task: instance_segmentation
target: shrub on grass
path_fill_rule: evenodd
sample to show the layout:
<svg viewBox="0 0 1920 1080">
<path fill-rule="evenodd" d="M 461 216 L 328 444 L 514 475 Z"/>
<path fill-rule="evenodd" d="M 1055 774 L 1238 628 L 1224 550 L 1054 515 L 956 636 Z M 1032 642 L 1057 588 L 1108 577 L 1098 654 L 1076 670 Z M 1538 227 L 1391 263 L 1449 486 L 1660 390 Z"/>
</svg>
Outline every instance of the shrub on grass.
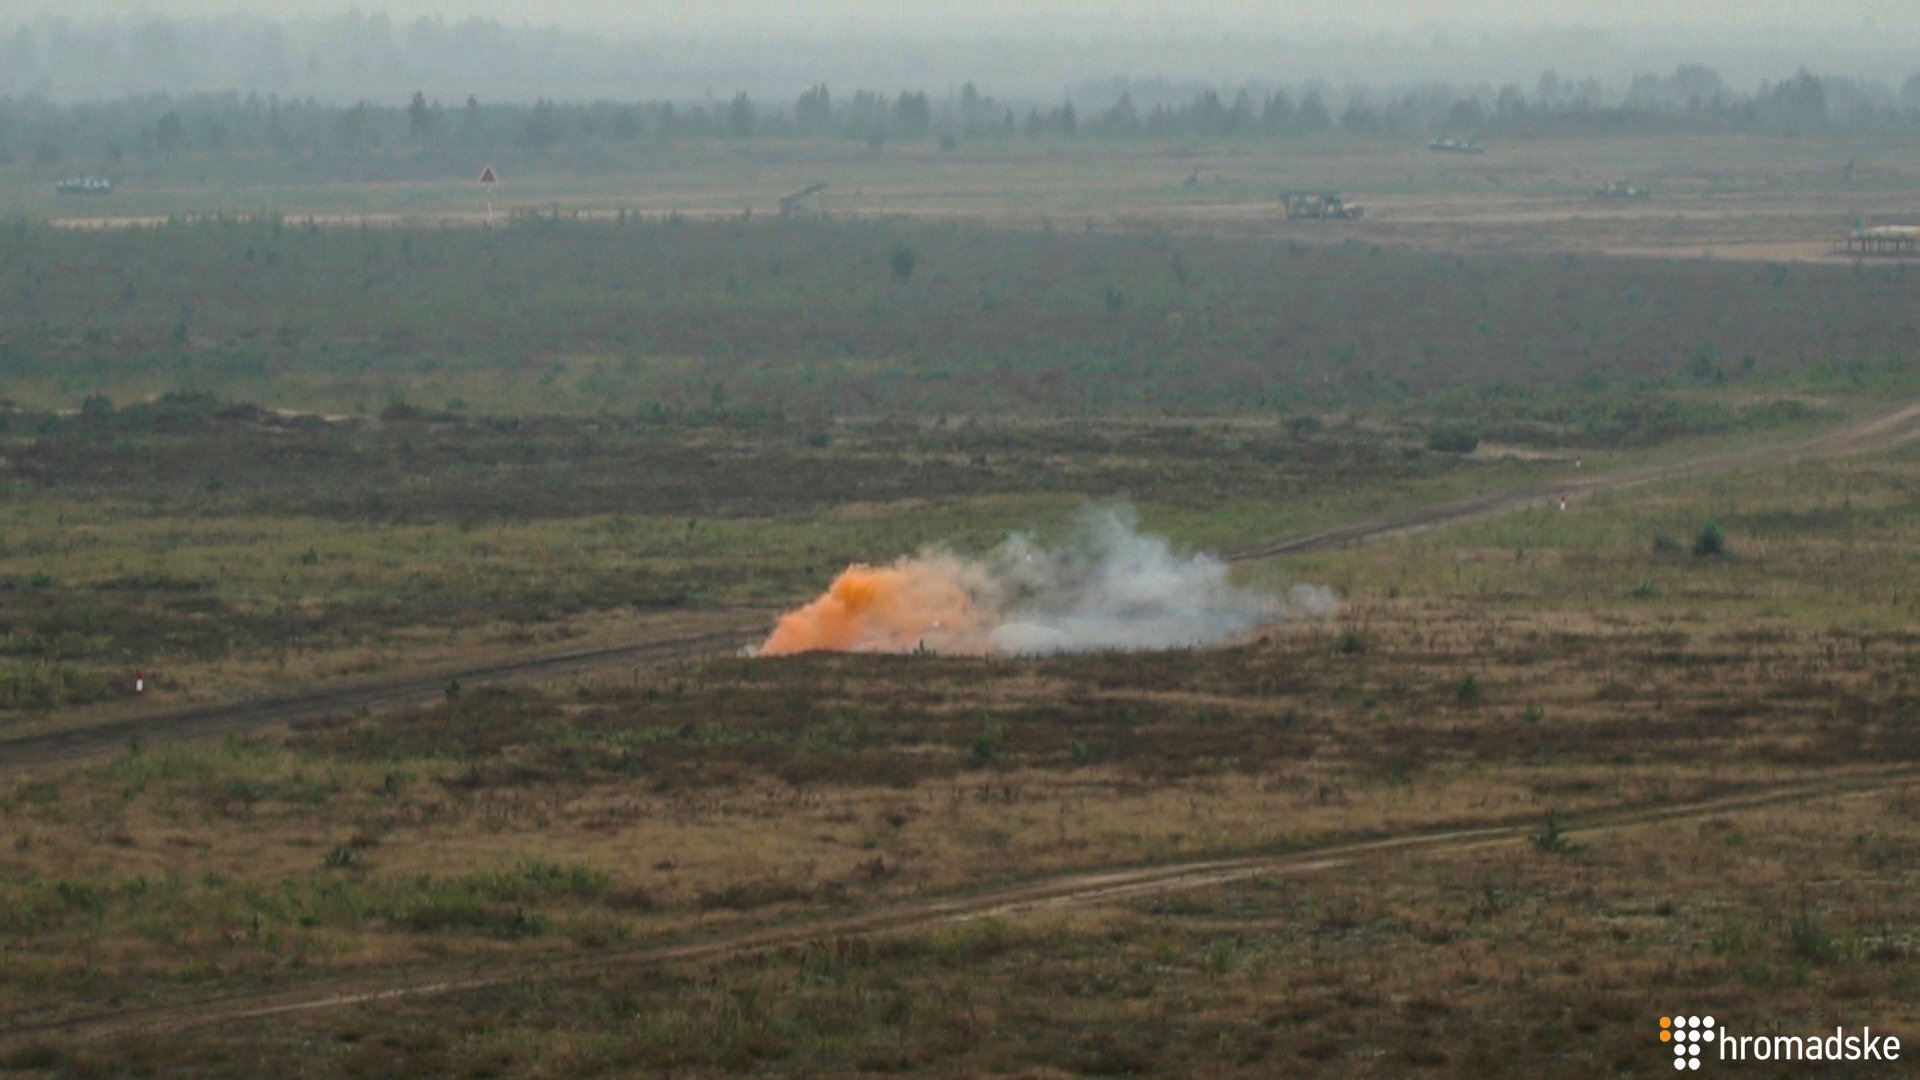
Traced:
<svg viewBox="0 0 1920 1080">
<path fill-rule="evenodd" d="M 1726 547 L 1725 535 L 1716 522 L 1708 521 L 1700 529 L 1694 538 L 1692 550 L 1695 557 L 1716 557 L 1725 553 Z"/>
</svg>

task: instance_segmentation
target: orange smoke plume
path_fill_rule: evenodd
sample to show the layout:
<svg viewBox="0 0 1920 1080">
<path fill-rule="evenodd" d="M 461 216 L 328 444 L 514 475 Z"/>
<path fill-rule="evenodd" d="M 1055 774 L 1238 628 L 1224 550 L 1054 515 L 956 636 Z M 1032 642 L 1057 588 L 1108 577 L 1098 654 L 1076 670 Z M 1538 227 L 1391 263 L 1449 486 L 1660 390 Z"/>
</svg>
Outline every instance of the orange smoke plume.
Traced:
<svg viewBox="0 0 1920 1080">
<path fill-rule="evenodd" d="M 783 616 L 757 654 L 775 656 L 814 651 L 869 652 L 907 652 L 923 646 L 945 653 L 985 653 L 990 647 L 975 593 L 969 586 L 970 569 L 951 557 L 934 555 L 900 560 L 884 568 L 857 563 L 840 574 L 820 598 Z"/>
<path fill-rule="evenodd" d="M 1129 506 L 1090 507 L 1077 516 L 1073 530 L 1049 548 L 1027 534 L 1013 534 L 982 557 L 964 557 L 937 545 L 882 567 L 852 565 L 816 600 L 782 617 L 757 654 L 768 657 L 815 651 L 910 652 L 920 649 L 946 654 L 1040 655 L 1101 650 L 1125 651 L 1198 647 L 1224 643 L 1277 619 L 1326 614 L 1338 604 L 1330 589 L 1300 584 L 1283 596 L 1234 584 L 1228 562 L 1208 554 L 1179 552 L 1166 538 L 1140 532 Z"/>
</svg>

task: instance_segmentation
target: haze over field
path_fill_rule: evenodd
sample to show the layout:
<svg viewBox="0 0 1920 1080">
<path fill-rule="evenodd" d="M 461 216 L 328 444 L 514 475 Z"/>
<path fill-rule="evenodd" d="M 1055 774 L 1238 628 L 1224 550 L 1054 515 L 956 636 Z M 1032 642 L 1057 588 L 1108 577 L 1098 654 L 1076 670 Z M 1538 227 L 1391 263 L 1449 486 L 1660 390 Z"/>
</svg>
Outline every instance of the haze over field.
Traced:
<svg viewBox="0 0 1920 1080">
<path fill-rule="evenodd" d="M 1249 4 L 1235 0 L 1193 0 L 1175 5 L 1158 0 L 977 0 L 960 10 L 909 9 L 883 0 L 832 0 L 800 6 L 778 0 L 714 0 L 695 9 L 658 5 L 638 6 L 614 0 L 552 0 L 530 17 L 527 6 L 510 0 L 395 0 L 375 7 L 403 17 L 426 14 L 637 25 L 701 25 L 872 23 L 936 28 L 1017 20 L 1029 23 L 1078 21 L 1092 25 L 1109 25 L 1113 20 L 1176 21 L 1288 26 L 1318 22 L 1391 29 L 1436 22 L 1476 22 L 1491 25 L 1811 25 L 1818 26 L 1877 21 L 1898 25 L 1911 20 L 1911 7 L 1902 0 L 1706 0 L 1682 5 L 1666 0 L 1622 0 L 1602 6 L 1579 0 L 1537 0 L 1519 5 L 1499 0 L 1385 0 L 1313 14 L 1279 3 Z M 241 13 L 273 17 L 299 17 L 329 14 L 341 9 L 334 0 L 227 0 L 223 4 L 190 0 L 146 0 L 139 12 L 178 15 Z M 83 18 L 121 16 L 127 7 L 112 0 L 37 0 L 28 10 L 55 11 Z"/>
<path fill-rule="evenodd" d="M 1754 19 L 1749 6 L 1707 5 L 1677 11 L 1651 2 L 1604 8 L 1566 3 L 1537 4 L 1517 16 L 1478 0 L 1426 5 L 1400 0 L 1324 18 L 1218 3 L 1185 6 L 1055 3 L 1034 8 L 994 2 L 936 18 L 866 2 L 809 6 L 801 13 L 761 0 L 702 6 L 698 12 L 644 11 L 595 0 L 569 0 L 531 12 L 498 0 L 451 4 L 412 0 L 346 11 L 323 0 L 238 0 L 222 10 L 183 0 L 159 0 L 132 13 L 106 0 L 81 0 L 0 16 L 0 93 L 73 101 L 141 94 L 233 90 L 338 101 L 404 99 L 416 90 L 452 100 L 726 98 L 737 92 L 788 99 L 814 84 L 955 94 L 966 81 L 1004 97 L 1043 102 L 1097 99 L 1114 79 L 1181 87 L 1299 85 L 1400 87 L 1430 82 L 1532 86 L 1544 70 L 1618 91 L 1636 74 L 1704 62 L 1742 93 L 1802 68 L 1880 84 L 1890 96 L 1915 74 L 1920 35 L 1902 4 L 1884 0 L 1774 4 Z"/>
</svg>

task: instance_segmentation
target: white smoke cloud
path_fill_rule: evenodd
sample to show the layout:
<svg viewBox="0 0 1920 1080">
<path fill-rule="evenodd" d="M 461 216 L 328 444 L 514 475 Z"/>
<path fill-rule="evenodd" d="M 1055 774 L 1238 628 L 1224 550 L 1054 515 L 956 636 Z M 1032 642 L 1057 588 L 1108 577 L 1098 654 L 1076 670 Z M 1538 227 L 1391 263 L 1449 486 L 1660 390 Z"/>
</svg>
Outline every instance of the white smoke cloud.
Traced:
<svg viewBox="0 0 1920 1080">
<path fill-rule="evenodd" d="M 998 606 L 1002 617 L 989 633 L 996 653 L 1029 654 L 1108 650 L 1150 650 L 1217 644 L 1294 613 L 1324 608 L 1332 598 L 1324 590 L 1286 597 L 1235 585 L 1226 562 L 1205 553 L 1180 555 L 1167 538 L 1139 531 L 1137 513 L 1129 506 L 1083 510 L 1065 544 L 1048 550 L 1027 534 L 1010 537 L 989 556 L 992 578 L 1006 591 Z"/>
<path fill-rule="evenodd" d="M 1297 586 L 1283 594 L 1236 585 L 1226 562 L 1210 554 L 1178 552 L 1166 538 L 1139 531 L 1137 512 L 1125 505 L 1085 509 L 1060 545 L 1049 547 L 1030 534 L 1014 534 L 982 559 L 969 559 L 937 547 L 884 567 L 852 566 L 820 599 L 786 616 L 760 651 L 763 656 L 817 650 L 887 652 L 927 648 L 937 652 L 1030 655 L 1110 650 L 1134 651 L 1217 645 L 1287 618 L 1327 616 L 1338 604 L 1332 591 L 1320 586 Z"/>
</svg>

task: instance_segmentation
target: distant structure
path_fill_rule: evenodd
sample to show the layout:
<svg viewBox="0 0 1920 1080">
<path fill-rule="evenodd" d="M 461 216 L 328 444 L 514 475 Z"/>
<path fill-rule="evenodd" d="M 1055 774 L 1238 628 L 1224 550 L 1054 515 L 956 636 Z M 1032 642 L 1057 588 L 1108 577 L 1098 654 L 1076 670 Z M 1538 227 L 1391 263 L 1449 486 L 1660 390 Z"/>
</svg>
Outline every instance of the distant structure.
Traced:
<svg viewBox="0 0 1920 1080">
<path fill-rule="evenodd" d="M 56 193 L 63 195 L 100 195 L 110 193 L 113 189 L 114 185 L 111 179 L 95 176 L 77 176 L 61 180 L 56 185 Z"/>
<path fill-rule="evenodd" d="M 1649 188 L 1624 181 L 1617 180 L 1604 183 L 1594 188 L 1592 192 L 1592 198 L 1603 200 L 1632 199 L 1649 199 L 1652 193 Z"/>
<path fill-rule="evenodd" d="M 1297 220 L 1351 220 L 1363 217 L 1365 208 L 1359 204 L 1346 201 L 1339 192 L 1283 192 L 1280 197 L 1286 218 Z"/>
<path fill-rule="evenodd" d="M 1889 226 L 1856 227 L 1849 235 L 1846 246 L 1848 253 L 1903 256 L 1920 254 L 1920 226 Z"/>
<path fill-rule="evenodd" d="M 825 189 L 827 185 L 823 182 L 816 182 L 794 193 L 781 197 L 779 213 L 783 218 L 810 211 L 812 209 L 805 205 L 807 199 Z"/>
<path fill-rule="evenodd" d="M 1437 152 L 1465 154 L 1484 154 L 1484 146 L 1476 139 L 1458 139 L 1447 135 L 1433 139 L 1427 146 L 1429 150 Z"/>
</svg>

